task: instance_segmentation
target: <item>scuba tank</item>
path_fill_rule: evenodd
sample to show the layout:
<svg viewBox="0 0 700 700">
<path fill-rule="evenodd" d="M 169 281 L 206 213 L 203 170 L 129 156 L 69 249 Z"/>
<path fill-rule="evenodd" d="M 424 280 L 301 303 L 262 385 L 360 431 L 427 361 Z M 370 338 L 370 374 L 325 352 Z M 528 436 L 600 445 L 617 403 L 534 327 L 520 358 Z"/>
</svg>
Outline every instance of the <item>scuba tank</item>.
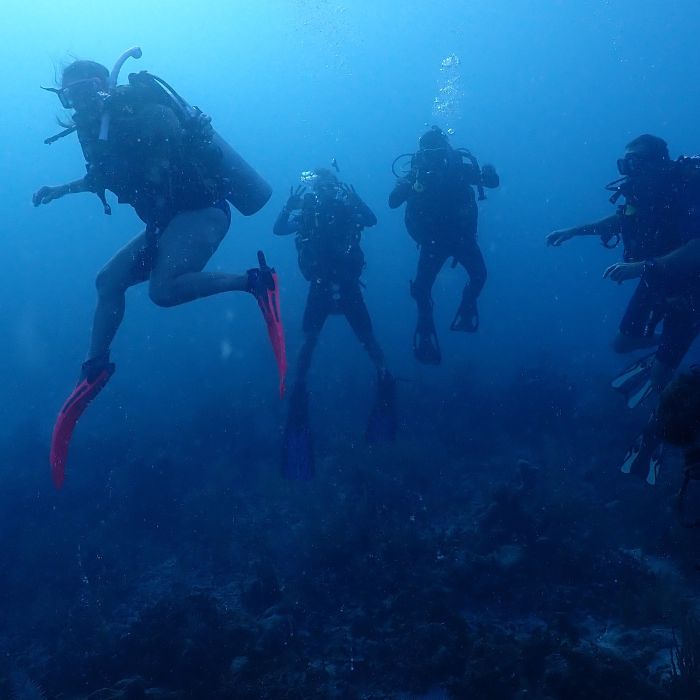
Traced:
<svg viewBox="0 0 700 700">
<path fill-rule="evenodd" d="M 133 86 L 143 86 L 160 91 L 185 126 L 195 123 L 200 130 L 202 122 L 206 123 L 207 134 L 204 145 L 213 149 L 216 162 L 212 164 L 212 174 L 223 186 L 222 195 L 245 217 L 257 213 L 268 201 L 272 193 L 271 187 L 228 143 L 223 137 L 206 122 L 206 118 L 201 110 L 192 106 L 183 98 L 164 80 L 146 71 L 129 75 L 129 84 Z"/>
</svg>

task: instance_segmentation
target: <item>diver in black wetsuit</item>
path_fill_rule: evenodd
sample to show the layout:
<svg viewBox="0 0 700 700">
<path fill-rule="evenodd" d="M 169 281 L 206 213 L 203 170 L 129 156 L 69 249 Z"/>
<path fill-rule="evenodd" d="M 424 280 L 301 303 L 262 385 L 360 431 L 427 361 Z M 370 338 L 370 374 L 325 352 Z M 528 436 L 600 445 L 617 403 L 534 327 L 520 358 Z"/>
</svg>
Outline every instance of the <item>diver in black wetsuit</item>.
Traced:
<svg viewBox="0 0 700 700">
<path fill-rule="evenodd" d="M 378 382 L 377 398 L 367 429 L 368 442 L 392 441 L 396 431 L 394 381 L 386 367 L 384 355 L 376 339 L 361 289 L 360 276 L 366 263 L 359 243 L 363 229 L 377 224 L 376 217 L 352 186 L 342 183 L 329 169 L 319 168 L 302 174 L 302 185 L 291 189 L 289 198 L 276 220 L 273 231 L 277 235 L 295 235 L 300 270 L 310 284 L 303 320 L 304 341 L 298 360 L 296 379 L 292 392 L 287 428 L 283 474 L 290 478 L 309 478 L 313 472 L 313 457 L 311 453 L 307 403 L 306 379 L 318 338 L 328 316 L 334 314 L 344 315 L 377 370 Z"/>
<path fill-rule="evenodd" d="M 623 239 L 624 259 L 605 270 L 604 277 L 619 283 L 636 279 L 640 280 L 623 319 L 614 346 L 619 353 L 659 344 L 656 351 L 634 363 L 612 382 L 614 386 L 627 396 L 627 404 L 631 408 L 664 389 L 700 331 L 700 159 L 683 157 L 674 161 L 669 158 L 667 143 L 658 137 L 645 134 L 628 143 L 625 156 L 617 162 L 621 178 L 607 187 L 614 190 L 611 202 L 625 197 L 614 215 L 594 224 L 553 232 L 547 238 L 547 244 L 556 246 L 577 235 L 598 235 L 607 246 L 615 239 Z M 656 482 L 663 456 L 662 430 L 656 409 L 651 412 L 645 427 L 626 455 L 621 468 L 623 472 L 638 475 L 652 485 Z M 664 326 L 658 336 L 653 332 L 662 321 Z"/>
<path fill-rule="evenodd" d="M 624 353 L 658 344 L 650 381 L 658 391 L 664 386 L 680 363 L 698 332 L 700 320 L 694 299 L 693 279 L 675 268 L 682 267 L 693 249 L 685 246 L 700 235 L 700 169 L 695 158 L 670 159 L 666 142 L 658 137 L 645 134 L 628 143 L 624 157 L 617 162 L 622 178 L 609 185 L 614 191 L 611 201 L 624 200 L 614 215 L 592 224 L 552 232 L 545 238 L 548 245 L 557 246 L 574 237 L 589 235 L 599 236 L 605 245 L 621 239 L 624 247 L 623 262 L 612 265 L 605 271 L 604 276 L 618 283 L 633 279 L 640 279 L 621 322 L 613 347 L 617 352 Z M 659 336 L 654 332 L 663 319 L 663 330 Z"/>
<path fill-rule="evenodd" d="M 441 356 L 433 319 L 431 291 L 437 276 L 449 256 L 464 267 L 469 275 L 457 313 L 451 327 L 453 331 L 475 332 L 479 325 L 477 301 L 486 281 L 487 271 L 477 240 L 478 209 L 474 189 L 476 185 L 483 200 L 483 187 L 494 188 L 499 187 L 499 178 L 494 167 L 486 164 L 482 169 L 468 151 L 452 148 L 445 133 L 435 126 L 420 138 L 418 151 L 412 156 L 410 171 L 398 180 L 389 198 L 389 206 L 394 209 L 406 202 L 405 222 L 409 233 L 421 248 L 416 276 L 410 287 L 418 308 L 418 320 L 414 340 L 414 354 L 421 363 L 440 364 Z"/>
<path fill-rule="evenodd" d="M 295 234 L 300 270 L 310 284 L 303 321 L 304 342 L 297 367 L 298 379 L 305 380 L 320 333 L 328 316 L 332 314 L 344 315 L 379 373 L 386 371 L 383 353 L 374 334 L 369 314 L 361 291 L 360 276 L 365 264 L 364 255 L 359 245 L 363 228 L 377 225 L 376 217 L 351 186 L 341 183 L 330 170 L 319 168 L 304 175 L 312 192 L 305 192 L 304 184 L 291 191 L 289 199 L 276 220 L 273 231 L 277 235 Z"/>
</svg>

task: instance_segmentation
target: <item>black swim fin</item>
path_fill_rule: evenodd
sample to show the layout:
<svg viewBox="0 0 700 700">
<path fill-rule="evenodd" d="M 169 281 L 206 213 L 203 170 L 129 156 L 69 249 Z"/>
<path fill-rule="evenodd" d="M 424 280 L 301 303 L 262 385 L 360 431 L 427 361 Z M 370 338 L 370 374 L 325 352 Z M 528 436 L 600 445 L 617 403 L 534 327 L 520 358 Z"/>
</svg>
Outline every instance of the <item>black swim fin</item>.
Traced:
<svg viewBox="0 0 700 700">
<path fill-rule="evenodd" d="M 626 368 L 611 382 L 611 386 L 625 396 L 629 408 L 634 408 L 640 404 L 653 392 L 654 388 L 651 379 L 651 374 L 657 353 L 653 352 L 640 358 Z"/>
<path fill-rule="evenodd" d="M 315 465 L 312 433 L 309 420 L 308 399 L 308 392 L 304 382 L 298 382 L 295 386 L 290 398 L 290 405 L 285 429 L 281 471 L 283 477 L 292 480 L 309 480 L 313 478 L 315 473 Z"/>
<path fill-rule="evenodd" d="M 433 305 L 432 300 L 429 295 L 427 297 L 417 292 L 416 284 L 412 280 L 410 284 L 411 296 L 416 300 L 418 307 L 418 320 L 413 339 L 413 350 L 416 358 L 421 364 L 437 365 L 441 364 L 441 352 L 435 328 L 432 309 Z"/>
<path fill-rule="evenodd" d="M 621 467 L 621 472 L 643 478 L 649 485 L 655 485 L 661 468 L 663 464 L 663 442 L 657 432 L 655 415 L 652 414 L 647 425 L 637 438 L 626 454 Z"/>
<path fill-rule="evenodd" d="M 441 365 L 441 352 L 437 336 L 434 329 L 425 332 L 417 328 L 414 334 L 413 344 L 414 354 L 417 360 L 422 364 L 437 365 Z"/>
<path fill-rule="evenodd" d="M 475 333 L 479 328 L 479 314 L 476 300 L 470 295 L 465 295 L 450 326 L 450 330 L 460 332 Z"/>
<path fill-rule="evenodd" d="M 398 427 L 396 388 L 396 381 L 388 371 L 378 372 L 376 395 L 367 425 L 365 437 L 367 443 L 371 445 L 395 441 Z"/>
</svg>

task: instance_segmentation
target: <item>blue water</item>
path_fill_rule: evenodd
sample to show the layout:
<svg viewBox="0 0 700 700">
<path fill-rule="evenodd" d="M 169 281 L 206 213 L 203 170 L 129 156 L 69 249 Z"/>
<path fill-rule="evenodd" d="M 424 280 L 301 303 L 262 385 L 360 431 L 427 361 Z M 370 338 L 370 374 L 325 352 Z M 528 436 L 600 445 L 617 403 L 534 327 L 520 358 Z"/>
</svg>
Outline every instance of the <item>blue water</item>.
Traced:
<svg viewBox="0 0 700 700">
<path fill-rule="evenodd" d="M 615 162 L 630 139 L 646 131 L 666 138 L 673 156 L 700 151 L 697 131 L 700 9 L 696 3 L 583 2 L 346 2 L 330 0 L 83 3 L 5 0 L 0 51 L 4 103 L 0 123 L 5 141 L 0 169 L 5 270 L 0 280 L 1 390 L 0 545 L 5 554 L 0 581 L 0 691 L 7 697 L 81 698 L 137 675 L 161 697 L 526 697 L 639 697 L 667 697 L 669 635 L 693 605 L 693 537 L 680 532 L 667 505 L 679 475 L 675 466 L 655 492 L 620 479 L 616 465 L 645 417 L 627 414 L 609 388 L 609 379 L 624 362 L 609 347 L 632 289 L 602 280 L 602 271 L 620 257 L 589 238 L 548 250 L 545 234 L 612 213 L 603 185 L 617 176 Z M 96 197 L 81 194 L 34 210 L 33 191 L 82 176 L 84 162 L 74 137 L 44 147 L 42 140 L 57 131 L 58 103 L 38 86 L 54 85 L 62 67 L 77 57 L 109 64 L 134 43 L 145 53 L 124 71 L 147 69 L 163 77 L 212 117 L 216 127 L 273 185 L 272 201 L 255 217 L 238 216 L 209 269 L 243 272 L 261 247 L 279 272 L 290 361 L 299 349 L 306 289 L 291 238 L 273 238 L 272 223 L 302 171 L 338 161 L 341 179 L 353 184 L 380 219 L 363 237 L 365 296 L 379 340 L 399 384 L 402 424 L 396 446 L 372 453 L 361 442 L 374 385 L 373 369 L 343 319 L 332 318 L 324 329 L 310 377 L 320 472 L 314 484 L 286 484 L 276 474 L 286 404 L 277 400 L 275 366 L 253 299 L 231 293 L 166 310 L 152 306 L 144 287 L 129 291 L 126 318 L 112 349 L 118 373 L 78 426 L 65 490 L 54 493 L 46 459 L 53 420 L 84 359 L 94 301 L 95 273 L 141 228 L 128 206 L 106 218 Z M 497 167 L 502 183 L 480 206 L 479 238 L 490 274 L 481 301 L 481 329 L 474 337 L 447 331 L 464 284 L 464 270 L 445 267 L 433 291 L 444 362 L 438 370 L 417 365 L 411 347 L 416 308 L 408 293 L 418 254 L 398 212 L 387 207 L 393 157 L 416 149 L 418 136 L 433 124 L 452 131 L 451 141 Z M 634 636 L 635 643 L 616 642 L 591 673 L 585 650 L 610 627 Z M 539 466 L 539 492 L 518 497 L 516 463 L 521 457 Z M 658 574 L 649 559 L 665 561 L 673 573 Z M 518 377 L 536 375 L 536 389 Z"/>
</svg>

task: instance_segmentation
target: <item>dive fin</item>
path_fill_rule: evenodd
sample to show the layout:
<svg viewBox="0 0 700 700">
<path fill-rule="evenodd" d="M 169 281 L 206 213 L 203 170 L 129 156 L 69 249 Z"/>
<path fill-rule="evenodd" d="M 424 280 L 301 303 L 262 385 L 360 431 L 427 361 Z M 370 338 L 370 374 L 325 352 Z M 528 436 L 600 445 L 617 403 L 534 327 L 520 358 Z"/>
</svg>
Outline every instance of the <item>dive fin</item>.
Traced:
<svg viewBox="0 0 700 700">
<path fill-rule="evenodd" d="M 658 444 L 652 453 L 649 462 L 649 469 L 646 478 L 646 482 L 650 485 L 655 485 L 659 475 L 661 467 L 663 466 L 663 441 Z"/>
<path fill-rule="evenodd" d="M 366 442 L 371 445 L 395 441 L 398 425 L 397 412 L 396 383 L 394 377 L 387 371 L 378 374 L 377 394 L 369 418 L 366 430 Z"/>
<path fill-rule="evenodd" d="M 293 389 L 290 401 L 289 411 L 285 428 L 281 471 L 284 478 L 292 480 L 311 480 L 315 473 L 315 466 L 312 434 L 310 425 L 308 405 L 308 393 L 304 382 L 299 382 Z"/>
<path fill-rule="evenodd" d="M 476 300 L 464 297 L 450 326 L 450 330 L 461 332 L 475 333 L 479 327 L 479 315 Z"/>
<path fill-rule="evenodd" d="M 642 357 L 624 369 L 611 383 L 611 387 L 624 393 L 628 393 L 649 377 L 656 355 L 656 351 Z"/>
<path fill-rule="evenodd" d="M 422 364 L 437 365 L 441 364 L 441 352 L 437 336 L 434 330 L 424 333 L 416 329 L 414 335 L 413 346 L 415 358 Z"/>
<path fill-rule="evenodd" d="M 655 485 L 663 462 L 663 443 L 656 431 L 656 419 L 652 414 L 646 427 L 638 436 L 627 452 L 621 466 L 621 472 L 633 475 L 645 480 L 650 485 Z"/>
<path fill-rule="evenodd" d="M 279 281 L 276 271 L 268 266 L 263 251 L 258 251 L 259 270 L 249 270 L 250 291 L 255 296 L 264 318 L 279 372 L 279 385 L 280 397 L 284 396 L 287 364 L 284 330 L 281 318 L 280 307 Z"/>
<path fill-rule="evenodd" d="M 648 378 L 639 388 L 628 396 L 627 403 L 628 408 L 633 409 L 639 405 L 654 392 L 653 382 Z"/>
<path fill-rule="evenodd" d="M 66 401 L 60 411 L 53 430 L 50 453 L 50 461 L 52 477 L 56 488 L 60 489 L 64 483 L 67 458 L 72 435 L 77 422 L 80 418 L 89 404 L 105 386 L 116 369 L 114 364 L 108 362 L 96 375 L 82 379 Z"/>
</svg>

